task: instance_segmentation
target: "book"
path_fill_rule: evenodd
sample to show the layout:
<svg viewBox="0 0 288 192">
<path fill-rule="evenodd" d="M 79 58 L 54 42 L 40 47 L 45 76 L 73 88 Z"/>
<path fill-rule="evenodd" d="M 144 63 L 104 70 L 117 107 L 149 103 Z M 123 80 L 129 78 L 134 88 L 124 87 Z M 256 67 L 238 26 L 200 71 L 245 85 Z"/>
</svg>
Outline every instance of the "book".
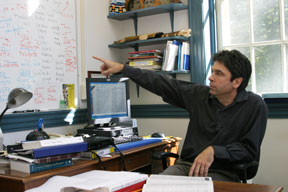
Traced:
<svg viewBox="0 0 288 192">
<path fill-rule="evenodd" d="M 75 101 L 75 85 L 73 84 L 62 84 L 62 89 L 63 95 L 65 102 L 66 108 L 69 109 L 74 109 L 76 108 Z"/>
<path fill-rule="evenodd" d="M 210 177 L 189 177 L 185 176 L 165 175 L 155 175 L 151 174 L 146 183 L 143 187 L 142 192 L 197 192 L 199 191 L 212 192 L 214 191 L 212 178 Z"/>
<path fill-rule="evenodd" d="M 136 61 L 131 61 L 129 62 L 129 66 L 136 66 L 151 65 L 160 65 L 163 63 L 160 61 L 156 61 L 150 60 L 144 61 L 140 61 L 134 60 Z"/>
<path fill-rule="evenodd" d="M 187 42 L 183 42 L 181 53 L 181 70 L 189 70 L 190 68 L 190 44 Z"/>
<path fill-rule="evenodd" d="M 177 60 L 176 60 L 178 53 L 178 51 L 179 43 L 178 43 L 175 41 L 167 41 L 166 49 L 165 50 L 164 59 L 162 67 L 163 72 L 164 71 L 171 71 L 175 69 L 175 64 Z"/>
<path fill-rule="evenodd" d="M 178 47 L 178 51 L 177 66 L 177 70 L 181 70 L 181 61 L 182 47 L 183 43 L 181 42 L 180 41 Z"/>
<path fill-rule="evenodd" d="M 84 141 L 81 135 L 77 137 L 63 137 L 51 139 L 40 140 L 34 141 L 28 141 L 22 142 L 22 148 L 25 149 L 34 149 L 44 147 L 54 146 L 59 145 L 69 144 L 82 142 Z"/>
<path fill-rule="evenodd" d="M 149 175 L 135 172 L 119 171 L 113 171 L 93 170 L 73 176 L 69 177 L 70 176 L 54 176 L 49 179 L 42 185 L 38 187 L 31 189 L 25 192 L 47 191 L 76 192 L 76 191 L 93 190 L 104 188 L 110 192 L 129 192 L 141 190 L 146 181 Z"/>
<path fill-rule="evenodd" d="M 80 155 L 81 158 L 93 159 L 97 158 L 96 154 L 100 156 L 104 156 L 114 152 L 115 150 L 116 149 L 112 146 L 110 146 L 102 149 L 87 151 L 81 152 Z"/>
<path fill-rule="evenodd" d="M 162 56 L 162 53 L 158 53 L 148 52 L 146 53 L 132 54 L 129 55 L 129 57 L 133 57 L 146 56 Z"/>
<path fill-rule="evenodd" d="M 15 152 L 19 155 L 29 156 L 35 159 L 38 158 L 51 156 L 64 154 L 81 152 L 83 151 L 87 151 L 88 147 L 88 146 L 87 142 L 80 142 L 82 143 L 77 143 L 62 145 L 53 146 L 47 147 L 38 148 L 36 149 L 26 150 L 20 149 L 22 150 L 14 150 L 14 152 Z"/>
<path fill-rule="evenodd" d="M 10 169 L 27 173 L 34 173 L 38 172 L 52 169 L 57 168 L 68 166 L 71 166 L 72 164 L 72 159 L 65 159 L 67 160 L 63 160 L 47 163 L 38 164 L 30 163 L 26 162 L 17 160 L 11 160 L 10 163 Z"/>
<path fill-rule="evenodd" d="M 134 54 L 149 53 L 158 53 L 162 54 L 163 52 L 157 49 L 151 49 L 153 50 L 149 50 L 135 51 L 127 53 L 129 54 Z"/>
<path fill-rule="evenodd" d="M 143 146 L 154 143 L 162 142 L 162 138 L 157 138 L 149 139 L 150 138 L 146 139 L 130 142 L 119 144 L 115 146 L 117 146 L 116 151 L 120 150 L 121 151 L 131 149 L 137 147 Z"/>
<path fill-rule="evenodd" d="M 158 59 L 163 57 L 161 56 L 157 56 L 153 55 L 155 56 L 140 56 L 132 57 L 128 57 L 129 60 L 140 59 L 154 58 L 158 58 Z"/>
<path fill-rule="evenodd" d="M 18 155 L 15 153 L 9 153 L 7 156 L 9 159 L 20 160 L 30 163 L 40 164 L 43 163 L 48 163 L 56 161 L 65 160 L 67 159 L 78 158 L 80 157 L 80 153 L 72 153 L 59 155 L 51 156 L 40 158 L 35 159 L 19 155 Z"/>
</svg>

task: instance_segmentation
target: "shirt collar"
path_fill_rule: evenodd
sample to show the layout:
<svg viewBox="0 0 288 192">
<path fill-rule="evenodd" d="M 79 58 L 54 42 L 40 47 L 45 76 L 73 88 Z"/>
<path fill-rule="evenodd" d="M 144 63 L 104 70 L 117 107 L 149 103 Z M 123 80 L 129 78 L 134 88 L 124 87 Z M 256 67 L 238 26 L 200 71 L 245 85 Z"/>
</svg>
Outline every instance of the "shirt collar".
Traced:
<svg viewBox="0 0 288 192">
<path fill-rule="evenodd" d="M 235 103 L 243 101 L 248 100 L 248 92 L 246 90 L 242 90 L 239 92 L 238 93 L 234 102 Z"/>
<path fill-rule="evenodd" d="M 240 90 L 242 91 L 238 92 L 236 97 L 233 103 L 228 106 L 224 107 L 217 99 L 215 96 L 210 94 L 209 97 L 209 99 L 214 100 L 215 103 L 216 101 L 216 105 L 221 109 L 223 109 L 228 108 L 232 106 L 236 103 L 241 102 L 247 100 L 248 100 L 248 92 L 245 90 Z"/>
<path fill-rule="evenodd" d="M 238 93 L 237 94 L 236 98 L 233 103 L 238 102 L 240 102 L 248 99 L 248 92 L 246 90 L 242 90 Z M 215 99 L 217 98 L 213 95 L 209 94 L 209 99 Z"/>
</svg>

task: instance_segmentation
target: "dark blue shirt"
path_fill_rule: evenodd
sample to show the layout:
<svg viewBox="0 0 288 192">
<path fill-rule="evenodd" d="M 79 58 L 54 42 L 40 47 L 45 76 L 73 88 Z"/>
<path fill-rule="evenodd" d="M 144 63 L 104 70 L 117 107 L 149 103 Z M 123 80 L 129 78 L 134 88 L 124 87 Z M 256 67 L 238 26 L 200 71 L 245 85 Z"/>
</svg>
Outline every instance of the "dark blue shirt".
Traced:
<svg viewBox="0 0 288 192">
<path fill-rule="evenodd" d="M 261 97 L 253 93 L 243 90 L 238 93 L 233 103 L 225 107 L 214 96 L 209 93 L 209 87 L 193 83 L 170 78 L 169 76 L 159 74 L 152 71 L 145 70 L 124 66 L 123 74 L 142 87 L 162 97 L 163 101 L 178 107 L 184 108 L 188 111 L 190 119 L 184 143 L 181 154 L 181 159 L 192 162 L 196 156 L 209 146 L 213 146 L 215 152 L 214 159 L 212 166 L 223 165 L 223 163 L 228 163 L 249 162 L 255 160 L 259 160 L 260 151 L 260 147 L 265 133 L 267 121 L 267 107 Z"/>
</svg>

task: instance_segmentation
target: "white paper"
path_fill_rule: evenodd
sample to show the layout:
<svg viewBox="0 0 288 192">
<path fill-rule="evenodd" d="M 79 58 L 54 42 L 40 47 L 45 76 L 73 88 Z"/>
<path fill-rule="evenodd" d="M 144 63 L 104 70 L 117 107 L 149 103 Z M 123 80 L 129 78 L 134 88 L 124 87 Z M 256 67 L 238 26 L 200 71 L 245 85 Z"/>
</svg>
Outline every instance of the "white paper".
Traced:
<svg viewBox="0 0 288 192">
<path fill-rule="evenodd" d="M 151 175 L 144 186 L 142 192 L 212 192 L 214 191 L 213 186 L 213 182 L 211 178 L 212 177 L 196 177 L 180 176 L 158 175 Z"/>
<path fill-rule="evenodd" d="M 95 170 L 69 177 L 67 176 L 55 176 L 51 178 L 39 187 L 25 191 L 28 192 L 61 192 L 61 189 L 68 187 L 72 187 L 80 189 L 91 190 L 101 187 L 107 187 L 111 192 L 139 182 L 143 181 L 147 179 L 148 175 L 134 172 L 108 171 Z"/>
</svg>

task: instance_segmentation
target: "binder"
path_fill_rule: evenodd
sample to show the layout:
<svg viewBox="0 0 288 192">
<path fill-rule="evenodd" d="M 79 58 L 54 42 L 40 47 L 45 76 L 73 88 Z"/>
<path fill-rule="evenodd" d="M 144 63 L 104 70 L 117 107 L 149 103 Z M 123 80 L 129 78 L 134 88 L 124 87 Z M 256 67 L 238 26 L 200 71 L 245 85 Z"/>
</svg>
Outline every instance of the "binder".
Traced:
<svg viewBox="0 0 288 192">
<path fill-rule="evenodd" d="M 127 150 L 133 148 L 134 148 L 138 147 L 143 146 L 154 143 L 162 142 L 162 138 L 155 138 L 151 139 L 145 139 L 132 142 L 129 142 L 116 145 L 118 149 L 116 149 L 117 152 L 119 148 L 120 151 Z"/>
<path fill-rule="evenodd" d="M 39 158 L 51 156 L 64 154 L 81 152 L 83 151 L 87 151 L 88 147 L 88 146 L 87 142 L 81 142 L 83 143 L 78 143 L 62 145 L 48 147 L 44 147 L 30 150 L 27 150 L 17 151 L 18 156 L 19 155 L 31 155 L 34 159 Z M 16 152 L 16 150 L 14 151 Z"/>
</svg>

